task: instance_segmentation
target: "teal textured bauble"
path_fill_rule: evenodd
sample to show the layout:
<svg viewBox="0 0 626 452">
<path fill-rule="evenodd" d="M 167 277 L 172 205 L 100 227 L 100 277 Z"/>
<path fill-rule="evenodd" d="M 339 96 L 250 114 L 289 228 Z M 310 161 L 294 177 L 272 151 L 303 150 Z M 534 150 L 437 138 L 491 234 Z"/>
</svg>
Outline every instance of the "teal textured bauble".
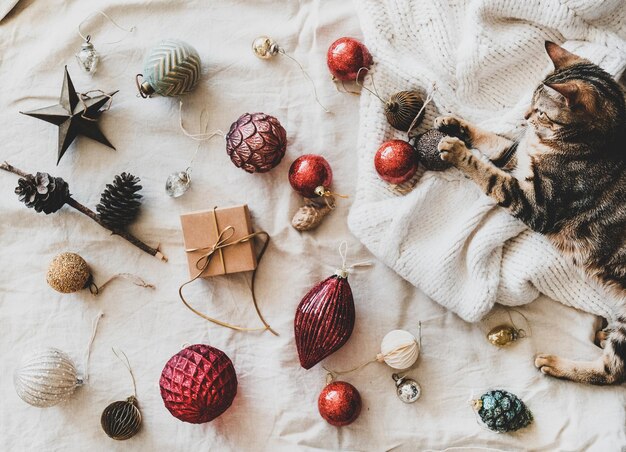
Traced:
<svg viewBox="0 0 626 452">
<path fill-rule="evenodd" d="M 480 399 L 474 400 L 474 406 L 478 414 L 487 427 L 492 430 L 501 433 L 512 432 L 527 426 L 532 422 L 533 418 L 532 414 L 523 401 L 513 394 L 503 390 L 492 390 L 482 395 Z"/>
<path fill-rule="evenodd" d="M 164 96 L 177 96 L 185 94 L 193 90 L 199 80 L 201 69 L 200 58 L 197 51 L 190 45 L 182 41 L 173 39 L 168 39 L 160 42 L 150 53 L 144 63 L 143 82 L 140 86 L 141 93 L 146 97 L 154 93 Z"/>
</svg>

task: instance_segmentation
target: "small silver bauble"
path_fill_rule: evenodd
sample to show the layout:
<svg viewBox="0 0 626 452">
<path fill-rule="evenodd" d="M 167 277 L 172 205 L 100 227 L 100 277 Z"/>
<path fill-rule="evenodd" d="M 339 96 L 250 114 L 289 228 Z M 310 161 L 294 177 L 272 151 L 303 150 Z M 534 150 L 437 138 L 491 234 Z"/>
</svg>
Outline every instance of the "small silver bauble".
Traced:
<svg viewBox="0 0 626 452">
<path fill-rule="evenodd" d="M 92 74 L 96 72 L 99 59 L 99 55 L 90 41 L 91 37 L 92 36 L 88 35 L 85 42 L 81 45 L 81 50 L 75 55 L 79 66 L 85 73 Z"/>
<path fill-rule="evenodd" d="M 171 197 L 176 198 L 182 196 L 189 189 L 191 182 L 190 174 L 190 170 L 188 168 L 187 170 L 170 174 L 167 179 L 165 185 L 166 193 Z"/>
<path fill-rule="evenodd" d="M 280 49 L 278 45 L 272 38 L 265 36 L 260 36 L 253 41 L 252 47 L 254 52 L 256 56 L 262 59 L 269 59 L 278 54 Z"/>
<path fill-rule="evenodd" d="M 421 388 L 419 384 L 414 380 L 403 376 L 402 377 L 397 374 L 393 374 L 392 377 L 395 382 L 397 391 L 397 395 L 400 400 L 405 403 L 412 403 L 418 400 L 421 395 Z"/>
</svg>

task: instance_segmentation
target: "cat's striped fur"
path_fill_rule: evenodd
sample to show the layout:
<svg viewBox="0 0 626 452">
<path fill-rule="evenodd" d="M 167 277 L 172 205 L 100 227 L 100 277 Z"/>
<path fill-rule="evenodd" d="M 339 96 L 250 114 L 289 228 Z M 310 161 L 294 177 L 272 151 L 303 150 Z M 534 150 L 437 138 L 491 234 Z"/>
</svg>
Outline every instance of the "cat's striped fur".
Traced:
<svg viewBox="0 0 626 452">
<path fill-rule="evenodd" d="M 491 197 L 534 230 L 546 235 L 556 247 L 604 285 L 611 287 L 626 311 L 626 109 L 623 92 L 610 75 L 597 66 L 550 42 L 546 42 L 546 50 L 556 68 L 534 92 L 532 103 L 526 115 L 528 124 L 522 137 L 516 142 L 482 130 L 458 118 L 449 116 L 437 118 L 435 126 L 450 136 L 442 139 L 439 146 L 442 159 L 449 161 L 471 178 Z M 614 384 L 626 381 L 626 316 L 621 312 L 612 328 L 602 337 L 604 349 L 602 357 L 592 362 L 576 362 L 550 355 L 538 355 L 534 363 L 542 372 L 561 378 L 594 384 Z M 478 158 L 467 148 L 476 148 L 491 158 L 492 164 Z"/>
</svg>

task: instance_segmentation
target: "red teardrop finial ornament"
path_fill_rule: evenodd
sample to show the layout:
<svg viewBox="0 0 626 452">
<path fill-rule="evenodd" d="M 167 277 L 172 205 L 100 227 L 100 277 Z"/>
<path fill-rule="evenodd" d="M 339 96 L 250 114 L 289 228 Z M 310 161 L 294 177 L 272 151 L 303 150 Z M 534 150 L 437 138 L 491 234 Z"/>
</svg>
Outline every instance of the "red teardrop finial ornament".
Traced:
<svg viewBox="0 0 626 452">
<path fill-rule="evenodd" d="M 316 285 L 304 296 L 297 308 L 294 323 L 294 329 L 296 344 L 301 365 L 304 369 L 309 369 L 340 348 L 347 342 L 352 333 L 355 322 L 355 310 L 352 292 L 347 279 L 347 272 L 341 270 Z"/>
</svg>

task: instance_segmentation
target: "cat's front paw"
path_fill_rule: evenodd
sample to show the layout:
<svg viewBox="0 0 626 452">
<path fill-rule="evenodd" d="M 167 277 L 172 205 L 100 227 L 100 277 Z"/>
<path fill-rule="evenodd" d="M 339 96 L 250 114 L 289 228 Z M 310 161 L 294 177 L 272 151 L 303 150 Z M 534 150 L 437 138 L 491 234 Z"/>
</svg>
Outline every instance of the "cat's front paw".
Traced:
<svg viewBox="0 0 626 452">
<path fill-rule="evenodd" d="M 455 165 L 457 165 L 465 161 L 467 156 L 472 154 L 467 148 L 464 142 L 458 138 L 448 136 L 441 139 L 438 145 L 438 149 L 442 160 L 449 162 Z"/>
<path fill-rule="evenodd" d="M 460 118 L 453 116 L 440 116 L 435 119 L 434 123 L 434 127 L 438 130 L 447 135 L 459 138 L 466 142 L 469 140 L 469 136 L 468 125 L 465 121 Z"/>
<path fill-rule="evenodd" d="M 544 354 L 538 354 L 535 359 L 535 365 L 542 373 L 558 378 L 564 378 L 565 374 L 560 363 L 560 358 L 554 355 Z"/>
</svg>

